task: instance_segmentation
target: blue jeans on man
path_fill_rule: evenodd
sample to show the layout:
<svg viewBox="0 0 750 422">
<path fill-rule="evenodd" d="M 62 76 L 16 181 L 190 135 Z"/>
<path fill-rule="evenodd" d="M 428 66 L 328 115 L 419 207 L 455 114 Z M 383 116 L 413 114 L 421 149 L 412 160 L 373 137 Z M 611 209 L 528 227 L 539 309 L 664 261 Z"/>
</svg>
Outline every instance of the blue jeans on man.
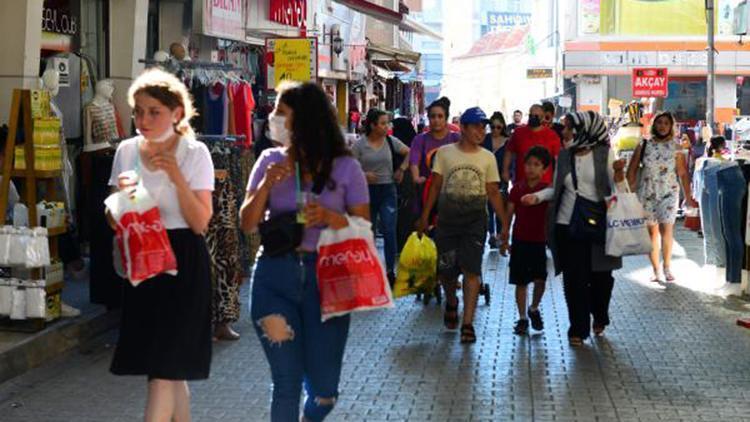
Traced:
<svg viewBox="0 0 750 422">
<path fill-rule="evenodd" d="M 373 184 L 369 185 L 370 204 L 370 213 L 373 229 L 379 228 L 384 238 L 384 248 L 387 273 L 390 275 L 394 274 L 397 251 L 397 190 L 395 184 L 391 183 L 389 184 Z"/>
</svg>

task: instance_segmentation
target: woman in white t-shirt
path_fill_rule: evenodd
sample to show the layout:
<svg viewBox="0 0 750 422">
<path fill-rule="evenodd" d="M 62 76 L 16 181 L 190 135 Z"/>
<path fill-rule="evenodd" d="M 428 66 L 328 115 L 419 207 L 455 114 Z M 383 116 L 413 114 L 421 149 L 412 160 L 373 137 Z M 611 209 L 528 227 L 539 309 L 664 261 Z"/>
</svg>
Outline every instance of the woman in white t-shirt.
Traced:
<svg viewBox="0 0 750 422">
<path fill-rule="evenodd" d="M 195 113 L 187 89 L 176 77 L 161 70 L 147 70 L 133 82 L 128 94 L 136 128 L 140 135 L 122 142 L 117 150 L 109 183 L 115 188 L 128 189 L 127 180 L 120 175 L 126 171 L 135 170 L 152 197 L 156 200 L 177 261 L 178 272 L 176 276 L 163 274 L 143 282 L 136 288 L 128 283 L 124 284 L 123 310 L 119 338 L 110 371 L 117 375 L 146 375 L 148 380 L 148 397 L 145 415 L 146 421 L 190 420 L 189 390 L 186 381 L 208 378 L 211 356 L 211 290 L 209 257 L 203 234 L 207 229 L 212 213 L 212 193 L 214 186 L 214 170 L 210 154 L 205 145 L 195 140 L 189 121 Z"/>
</svg>

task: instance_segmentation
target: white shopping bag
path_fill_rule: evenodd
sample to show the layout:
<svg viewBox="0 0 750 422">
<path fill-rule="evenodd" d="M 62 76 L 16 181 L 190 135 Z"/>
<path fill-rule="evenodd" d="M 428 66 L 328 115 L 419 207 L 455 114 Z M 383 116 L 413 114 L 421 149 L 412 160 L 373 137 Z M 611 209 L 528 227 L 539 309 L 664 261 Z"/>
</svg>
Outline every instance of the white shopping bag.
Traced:
<svg viewBox="0 0 750 422">
<path fill-rule="evenodd" d="M 624 256 L 649 254 L 653 248 L 648 231 L 646 214 L 636 194 L 627 189 L 625 193 L 616 193 L 606 199 L 607 207 L 607 222 L 605 254 L 609 256 L 620 257 Z"/>
<path fill-rule="evenodd" d="M 347 216 L 349 226 L 338 230 L 329 228 L 322 230 L 318 243 L 317 275 L 321 306 L 321 318 L 323 322 L 334 317 L 348 314 L 355 311 L 361 311 L 394 307 L 392 293 L 384 270 L 376 249 L 370 222 L 362 218 Z"/>
</svg>

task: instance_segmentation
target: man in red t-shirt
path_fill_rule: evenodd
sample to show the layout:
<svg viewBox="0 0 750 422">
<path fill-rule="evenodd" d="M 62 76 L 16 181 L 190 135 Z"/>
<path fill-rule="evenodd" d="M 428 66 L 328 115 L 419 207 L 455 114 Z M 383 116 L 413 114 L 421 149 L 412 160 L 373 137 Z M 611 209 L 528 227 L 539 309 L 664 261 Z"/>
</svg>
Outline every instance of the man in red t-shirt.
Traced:
<svg viewBox="0 0 750 422">
<path fill-rule="evenodd" d="M 522 126 L 516 129 L 511 137 L 506 148 L 506 152 L 503 165 L 502 177 L 504 181 L 510 181 L 510 170 L 513 158 L 515 161 L 515 176 L 512 182 L 517 183 L 525 180 L 524 167 L 524 159 L 528 151 L 533 147 L 539 145 L 545 147 L 550 153 L 554 160 L 556 160 L 561 148 L 561 144 L 560 139 L 555 132 L 551 129 L 542 125 L 544 118 L 544 111 L 541 105 L 535 104 L 530 108 L 528 122 L 527 126 Z M 541 181 L 547 184 L 553 184 L 554 165 L 550 165 L 546 170 Z"/>
</svg>

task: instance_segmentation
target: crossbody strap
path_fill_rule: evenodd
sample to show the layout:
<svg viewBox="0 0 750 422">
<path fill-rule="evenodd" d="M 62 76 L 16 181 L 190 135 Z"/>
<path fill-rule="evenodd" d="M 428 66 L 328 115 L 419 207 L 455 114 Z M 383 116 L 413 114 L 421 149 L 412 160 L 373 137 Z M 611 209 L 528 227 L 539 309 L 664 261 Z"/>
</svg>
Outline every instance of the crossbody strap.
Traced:
<svg viewBox="0 0 750 422">
<path fill-rule="evenodd" d="M 575 153 L 571 151 L 570 157 L 571 165 L 571 175 L 574 187 L 576 194 L 578 194 L 578 181 L 576 169 Z"/>
</svg>

